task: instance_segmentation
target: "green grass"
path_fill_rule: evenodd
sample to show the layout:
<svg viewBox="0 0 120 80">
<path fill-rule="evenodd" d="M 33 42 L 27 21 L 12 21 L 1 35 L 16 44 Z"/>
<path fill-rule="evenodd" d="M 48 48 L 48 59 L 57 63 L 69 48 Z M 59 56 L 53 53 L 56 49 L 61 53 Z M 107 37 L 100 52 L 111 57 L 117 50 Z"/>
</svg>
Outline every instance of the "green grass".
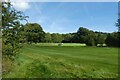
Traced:
<svg viewBox="0 0 120 80">
<path fill-rule="evenodd" d="M 34 45 L 45 46 L 58 46 L 59 43 L 38 43 Z M 85 44 L 73 43 L 63 43 L 62 46 L 87 46 Z"/>
<path fill-rule="evenodd" d="M 8 74 L 3 75 L 3 77 L 14 78 L 27 78 L 29 77 L 36 78 L 40 77 L 45 78 L 61 78 L 59 77 L 67 78 L 72 77 L 72 78 L 76 77 L 85 78 L 91 78 L 89 77 L 96 78 L 113 78 L 118 76 L 117 72 L 118 64 L 118 50 L 117 48 L 101 47 L 97 47 L 73 46 L 76 45 L 81 45 L 79 44 L 69 44 L 71 43 L 65 44 L 62 46 L 57 46 L 57 44 L 53 44 L 51 47 L 50 44 L 48 44 L 42 43 L 38 43 L 40 44 L 27 45 L 25 44 L 14 65 L 14 69 Z M 47 45 L 49 46 L 46 46 Z"/>
</svg>

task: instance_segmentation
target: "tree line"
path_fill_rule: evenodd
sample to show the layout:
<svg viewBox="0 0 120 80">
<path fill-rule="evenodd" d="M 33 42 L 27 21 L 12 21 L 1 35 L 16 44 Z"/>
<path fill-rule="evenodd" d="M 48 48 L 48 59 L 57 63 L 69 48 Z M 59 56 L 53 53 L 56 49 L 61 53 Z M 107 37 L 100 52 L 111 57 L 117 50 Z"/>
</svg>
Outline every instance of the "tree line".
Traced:
<svg viewBox="0 0 120 80">
<path fill-rule="evenodd" d="M 22 28 L 21 26 L 21 33 L 23 36 L 21 37 L 25 37 L 20 39 L 22 39 L 21 42 L 26 43 L 24 42 L 31 43 L 37 43 L 41 42 L 48 43 L 83 43 L 87 45 L 88 46 L 97 46 L 99 44 L 100 46 L 104 46 L 102 45 L 105 44 L 108 46 L 115 47 L 119 47 L 119 41 L 120 39 L 119 34 L 118 32 L 108 33 L 99 32 L 90 30 L 86 28 L 82 27 L 79 28 L 77 32 L 73 33 L 60 34 L 58 33 L 48 33 L 44 32 L 41 26 L 42 25 L 40 25 L 37 23 L 29 23 L 25 24 Z"/>
</svg>

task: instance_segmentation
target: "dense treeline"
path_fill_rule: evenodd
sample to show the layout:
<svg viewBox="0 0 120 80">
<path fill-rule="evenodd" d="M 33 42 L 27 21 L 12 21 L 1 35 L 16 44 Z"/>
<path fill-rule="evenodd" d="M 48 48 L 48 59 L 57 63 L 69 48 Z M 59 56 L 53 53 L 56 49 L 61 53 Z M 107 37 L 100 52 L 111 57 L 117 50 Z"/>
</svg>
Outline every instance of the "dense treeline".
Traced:
<svg viewBox="0 0 120 80">
<path fill-rule="evenodd" d="M 31 43 L 45 42 L 46 43 L 84 43 L 88 46 L 97 46 L 99 44 L 100 46 L 104 46 L 102 45 L 105 44 L 108 46 L 118 47 L 119 45 L 119 39 L 120 41 L 119 33 L 117 32 L 110 33 L 96 32 L 93 31 L 83 27 L 80 27 L 77 32 L 73 33 L 62 34 L 56 33 L 45 33 L 42 28 L 41 25 L 40 25 L 36 23 L 27 23 L 27 24 L 22 27 L 21 26 L 21 30 L 22 32 L 20 33 L 23 33 L 24 38 L 21 38 L 25 40 L 24 42 Z M 27 39 L 24 39 L 25 38 Z"/>
<path fill-rule="evenodd" d="M 120 35 L 119 37 L 120 33 L 119 32 L 115 32 L 113 33 L 109 33 L 107 36 L 106 41 L 105 39 L 107 46 L 109 46 L 120 47 L 120 42 L 119 44 L 120 39 Z"/>
</svg>

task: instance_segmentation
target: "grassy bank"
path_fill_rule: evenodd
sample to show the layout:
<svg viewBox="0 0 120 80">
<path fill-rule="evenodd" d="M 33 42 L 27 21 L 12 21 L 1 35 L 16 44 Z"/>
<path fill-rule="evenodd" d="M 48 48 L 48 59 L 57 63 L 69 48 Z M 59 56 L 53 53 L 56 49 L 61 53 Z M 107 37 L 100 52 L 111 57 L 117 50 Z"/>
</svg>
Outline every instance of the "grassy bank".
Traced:
<svg viewBox="0 0 120 80">
<path fill-rule="evenodd" d="M 24 78 L 24 77 L 28 78 L 29 77 L 36 78 L 40 77 L 45 78 L 43 77 L 53 78 L 58 77 L 56 78 L 62 77 L 66 78 L 73 77 L 71 78 L 78 77 L 83 78 L 87 77 L 87 78 L 91 77 L 96 78 L 108 78 L 113 77 L 111 78 L 117 77 L 118 74 L 117 73 L 118 58 L 117 57 L 118 53 L 118 49 L 117 48 L 99 47 L 93 47 L 69 46 L 49 46 L 51 45 L 45 46 L 41 46 L 41 44 L 34 44 L 32 45 L 25 45 L 22 49 L 15 63 L 13 70 L 8 74 L 6 74 L 2 77 L 10 77 Z M 54 45 L 56 45 L 55 43 Z M 67 43 L 66 45 L 68 45 Z"/>
</svg>

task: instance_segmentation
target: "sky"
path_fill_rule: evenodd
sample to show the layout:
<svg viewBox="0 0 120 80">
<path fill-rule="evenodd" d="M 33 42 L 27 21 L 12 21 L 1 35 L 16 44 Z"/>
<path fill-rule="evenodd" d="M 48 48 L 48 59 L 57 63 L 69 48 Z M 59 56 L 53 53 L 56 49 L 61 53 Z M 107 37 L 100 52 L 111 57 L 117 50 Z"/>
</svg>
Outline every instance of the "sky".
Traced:
<svg viewBox="0 0 120 80">
<path fill-rule="evenodd" d="M 70 33 L 75 32 L 77 31 L 79 27 L 84 27 L 94 31 L 107 32 L 112 32 L 117 31 L 117 27 L 115 25 L 116 22 L 118 17 L 118 3 L 116 2 L 20 2 L 18 3 L 12 3 L 14 7 L 18 10 L 23 11 L 24 14 L 28 16 L 29 16 L 28 21 L 31 23 L 36 23 L 40 24 L 45 32 L 56 33 Z"/>
</svg>

